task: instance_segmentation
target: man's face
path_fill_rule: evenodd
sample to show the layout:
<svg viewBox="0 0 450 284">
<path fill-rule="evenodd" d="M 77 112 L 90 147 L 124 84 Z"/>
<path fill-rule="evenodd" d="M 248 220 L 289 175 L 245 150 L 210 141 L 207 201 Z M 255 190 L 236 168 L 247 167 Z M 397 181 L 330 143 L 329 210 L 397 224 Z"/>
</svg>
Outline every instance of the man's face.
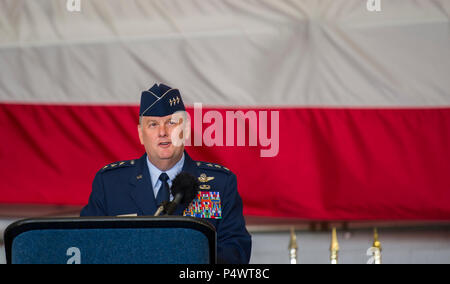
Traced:
<svg viewBox="0 0 450 284">
<path fill-rule="evenodd" d="M 163 117 L 145 116 L 142 118 L 141 125 L 138 125 L 138 130 L 140 142 L 144 145 L 145 148 L 150 161 L 157 167 L 165 167 L 165 165 L 172 166 L 181 159 L 184 149 L 184 145 L 179 146 L 175 146 L 172 140 L 172 133 L 178 128 L 182 122 L 180 119 L 173 117 L 173 115 L 170 115 Z"/>
</svg>

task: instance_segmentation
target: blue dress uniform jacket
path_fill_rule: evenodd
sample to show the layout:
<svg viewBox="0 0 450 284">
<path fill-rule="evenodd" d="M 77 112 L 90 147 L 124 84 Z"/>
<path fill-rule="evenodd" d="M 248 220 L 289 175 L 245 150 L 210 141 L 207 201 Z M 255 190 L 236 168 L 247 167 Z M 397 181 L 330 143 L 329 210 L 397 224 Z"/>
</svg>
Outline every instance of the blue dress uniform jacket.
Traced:
<svg viewBox="0 0 450 284">
<path fill-rule="evenodd" d="M 251 237 L 245 227 L 245 222 L 243 216 L 243 204 L 238 192 L 236 176 L 229 170 L 217 164 L 193 161 L 185 151 L 185 161 L 182 170 L 198 177 L 201 182 L 200 188 L 202 193 L 211 196 L 220 197 L 219 210 L 215 210 L 215 214 L 205 215 L 200 217 L 213 217 L 206 220 L 216 227 L 217 237 L 217 259 L 219 263 L 249 263 L 251 248 Z M 94 179 L 88 204 L 82 210 L 80 216 L 113 216 L 129 214 L 136 214 L 140 216 L 153 215 L 158 207 L 152 190 L 151 181 L 146 160 L 148 155 L 144 154 L 140 159 L 117 162 L 106 166 L 97 173 Z M 184 211 L 183 207 L 179 206 L 173 215 L 182 215 L 190 210 Z"/>
</svg>

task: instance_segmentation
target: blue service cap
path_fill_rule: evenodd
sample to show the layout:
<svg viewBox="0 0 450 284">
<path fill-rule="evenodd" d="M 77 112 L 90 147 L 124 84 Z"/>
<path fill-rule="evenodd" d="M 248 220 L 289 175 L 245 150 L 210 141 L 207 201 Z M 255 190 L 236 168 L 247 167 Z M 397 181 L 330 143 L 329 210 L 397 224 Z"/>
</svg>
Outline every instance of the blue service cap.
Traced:
<svg viewBox="0 0 450 284">
<path fill-rule="evenodd" d="M 178 89 L 174 89 L 166 85 L 162 84 L 159 85 L 155 84 L 147 91 L 143 91 L 141 95 L 140 107 L 139 116 L 156 116 L 161 117 L 165 116 L 170 115 L 178 111 L 185 111 L 185 107 Z"/>
</svg>

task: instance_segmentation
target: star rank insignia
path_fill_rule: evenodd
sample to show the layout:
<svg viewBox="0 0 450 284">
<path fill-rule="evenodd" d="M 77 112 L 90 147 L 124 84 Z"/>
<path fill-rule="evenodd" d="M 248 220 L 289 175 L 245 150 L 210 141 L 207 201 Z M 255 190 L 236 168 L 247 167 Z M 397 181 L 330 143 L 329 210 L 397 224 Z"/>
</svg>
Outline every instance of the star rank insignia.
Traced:
<svg viewBox="0 0 450 284">
<path fill-rule="evenodd" d="M 169 99 L 169 102 L 170 106 L 173 106 L 180 103 L 180 97 L 176 96 L 178 97 L 172 98 L 174 99 Z"/>
</svg>

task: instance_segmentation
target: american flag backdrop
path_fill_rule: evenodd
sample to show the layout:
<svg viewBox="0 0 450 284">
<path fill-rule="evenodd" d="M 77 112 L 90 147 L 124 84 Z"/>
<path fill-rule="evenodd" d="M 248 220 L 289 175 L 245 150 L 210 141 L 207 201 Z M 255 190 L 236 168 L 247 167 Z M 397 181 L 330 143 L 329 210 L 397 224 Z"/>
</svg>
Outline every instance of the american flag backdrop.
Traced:
<svg viewBox="0 0 450 284">
<path fill-rule="evenodd" d="M 237 174 L 239 191 L 244 201 L 244 215 L 336 220 L 450 219 L 450 2 L 445 0 L 425 1 L 382 1 L 381 11 L 369 11 L 365 0 L 252 0 L 207 1 L 185 0 L 80 0 L 80 11 L 68 11 L 65 0 L 2 0 L 0 6 L 0 203 L 87 204 L 94 174 L 107 163 L 140 157 L 144 152 L 137 133 L 140 92 L 160 82 L 179 89 L 190 114 L 192 131 L 187 151 L 195 160 L 219 163 Z"/>
</svg>

